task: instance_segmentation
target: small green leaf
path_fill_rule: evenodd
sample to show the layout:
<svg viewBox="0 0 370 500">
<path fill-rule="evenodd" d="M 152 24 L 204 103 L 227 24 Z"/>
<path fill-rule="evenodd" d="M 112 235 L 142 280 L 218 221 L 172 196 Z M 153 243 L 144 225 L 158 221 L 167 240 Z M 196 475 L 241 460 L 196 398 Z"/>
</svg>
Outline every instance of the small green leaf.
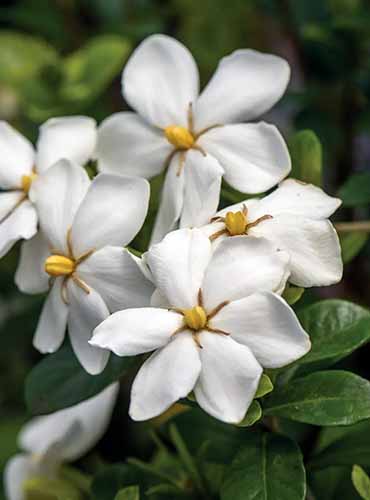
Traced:
<svg viewBox="0 0 370 500">
<path fill-rule="evenodd" d="M 178 498 L 185 497 L 189 498 L 187 492 L 183 491 L 182 491 L 178 488 L 174 486 L 169 484 L 162 483 L 156 485 L 149 488 L 145 493 L 147 496 L 158 495 L 170 496 L 172 500 L 172 498 Z"/>
<path fill-rule="evenodd" d="M 268 375 L 267 376 L 264 372 L 261 377 L 257 390 L 254 397 L 256 399 L 261 398 L 266 395 L 273 391 L 274 386 L 273 385 L 271 380 Z"/>
<path fill-rule="evenodd" d="M 54 354 L 46 356 L 39 364 L 35 366 L 27 377 L 25 389 L 25 397 L 28 408 L 31 413 L 39 415 L 51 413 L 67 407 L 72 406 L 97 394 L 113 382 L 119 379 L 129 371 L 137 360 L 133 357 L 119 357 L 112 355 L 104 372 L 98 375 L 89 375 L 82 367 L 76 358 L 70 346 L 67 344 Z"/>
<path fill-rule="evenodd" d="M 253 400 L 243 420 L 237 424 L 240 427 L 249 427 L 253 425 L 259 420 L 261 419 L 262 415 L 262 409 L 260 404 L 255 400 Z"/>
<path fill-rule="evenodd" d="M 301 452 L 296 444 L 288 438 L 280 435 L 263 433 L 249 433 L 246 437 L 244 446 L 237 454 L 230 466 L 226 469 L 224 481 L 222 485 L 220 495 L 222 500 L 304 500 L 306 491 L 305 474 Z"/>
<path fill-rule="evenodd" d="M 149 486 L 147 476 L 128 464 L 116 464 L 104 467 L 102 471 L 98 472 L 95 476 L 91 488 L 91 495 L 93 500 L 113 500 L 118 493 L 124 488 L 134 486 L 140 485 L 141 492 L 145 491 Z"/>
<path fill-rule="evenodd" d="M 370 382 L 350 372 L 333 370 L 314 373 L 305 377 L 296 379 L 279 388 L 275 387 L 274 392 L 264 402 L 264 414 L 286 418 L 309 424 L 329 426 L 342 425 L 350 425 L 370 417 Z"/>
<path fill-rule="evenodd" d="M 120 490 L 116 496 L 114 500 L 140 500 L 139 486 L 131 486 Z"/>
<path fill-rule="evenodd" d="M 283 297 L 285 300 L 289 305 L 293 305 L 300 300 L 305 290 L 304 288 L 294 286 L 288 283 L 283 293 Z"/>
<path fill-rule="evenodd" d="M 310 130 L 302 130 L 294 135 L 289 142 L 289 147 L 292 159 L 292 167 L 291 176 L 304 182 L 314 184 L 318 186 L 322 186 L 322 147 L 318 138 L 314 132 Z"/>
<path fill-rule="evenodd" d="M 360 496 L 365 500 L 370 500 L 370 478 L 362 468 L 358 465 L 354 465 L 352 471 L 352 480 L 355 487 Z"/>
<path fill-rule="evenodd" d="M 370 173 L 361 173 L 352 175 L 342 187 L 339 192 L 339 197 L 342 199 L 344 207 L 351 207 L 364 205 L 368 205 L 370 202 Z"/>
<path fill-rule="evenodd" d="M 363 248 L 367 242 L 370 236 L 365 232 L 355 231 L 353 232 L 340 234 L 340 240 L 342 252 L 342 259 L 345 264 L 349 262 L 358 255 Z"/>
</svg>

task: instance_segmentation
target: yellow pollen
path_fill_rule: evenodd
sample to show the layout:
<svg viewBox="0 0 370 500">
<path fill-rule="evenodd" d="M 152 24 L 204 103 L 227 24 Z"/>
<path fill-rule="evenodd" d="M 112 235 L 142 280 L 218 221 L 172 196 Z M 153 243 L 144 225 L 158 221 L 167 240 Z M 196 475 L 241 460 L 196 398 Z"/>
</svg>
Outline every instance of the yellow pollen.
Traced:
<svg viewBox="0 0 370 500">
<path fill-rule="evenodd" d="M 190 309 L 183 310 L 183 313 L 186 325 L 191 329 L 196 331 L 204 328 L 207 324 L 207 316 L 205 310 L 201 306 L 197 306 Z"/>
<path fill-rule="evenodd" d="M 240 235 L 245 234 L 246 229 L 248 224 L 246 216 L 241 210 L 237 212 L 227 212 L 225 219 L 225 223 L 227 230 L 231 236 Z"/>
<path fill-rule="evenodd" d="M 180 126 L 174 125 L 170 125 L 164 129 L 164 134 L 168 141 L 178 149 L 182 149 L 184 150 L 192 148 L 195 142 L 194 137 L 187 128 Z"/>
<path fill-rule="evenodd" d="M 51 255 L 46 259 L 45 264 L 45 271 L 50 275 L 54 277 L 63 276 L 67 276 L 73 273 L 75 269 L 75 261 L 68 257 L 60 255 Z"/>
<path fill-rule="evenodd" d="M 37 177 L 37 173 L 33 172 L 29 175 L 23 175 L 21 181 L 22 188 L 25 193 L 28 194 L 29 191 L 32 183 Z"/>
</svg>

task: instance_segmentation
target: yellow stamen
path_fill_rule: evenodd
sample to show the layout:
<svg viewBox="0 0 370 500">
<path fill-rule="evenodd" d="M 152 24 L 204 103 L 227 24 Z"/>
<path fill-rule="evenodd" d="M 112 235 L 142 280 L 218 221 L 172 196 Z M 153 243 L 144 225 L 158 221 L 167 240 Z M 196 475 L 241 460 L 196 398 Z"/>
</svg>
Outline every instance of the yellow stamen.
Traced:
<svg viewBox="0 0 370 500">
<path fill-rule="evenodd" d="M 187 326 L 191 329 L 197 331 L 203 329 L 207 324 L 207 315 L 204 309 L 200 306 L 197 306 L 190 309 L 183 310 L 184 319 Z"/>
<path fill-rule="evenodd" d="M 225 224 L 229 234 L 233 236 L 245 234 L 246 229 L 248 224 L 246 216 L 241 210 L 237 212 L 227 212 L 225 219 Z"/>
<path fill-rule="evenodd" d="M 164 134 L 168 141 L 178 149 L 189 149 L 193 147 L 195 141 L 193 136 L 187 128 L 180 126 L 174 125 L 170 125 L 164 129 Z"/>
<path fill-rule="evenodd" d="M 45 271 L 50 275 L 55 277 L 62 276 L 67 276 L 73 273 L 75 269 L 75 261 L 68 257 L 61 255 L 51 255 L 46 259 L 45 264 Z"/>
<path fill-rule="evenodd" d="M 37 178 L 37 174 L 34 172 L 33 172 L 29 175 L 23 175 L 21 181 L 22 189 L 27 195 L 31 187 L 32 182 Z"/>
</svg>

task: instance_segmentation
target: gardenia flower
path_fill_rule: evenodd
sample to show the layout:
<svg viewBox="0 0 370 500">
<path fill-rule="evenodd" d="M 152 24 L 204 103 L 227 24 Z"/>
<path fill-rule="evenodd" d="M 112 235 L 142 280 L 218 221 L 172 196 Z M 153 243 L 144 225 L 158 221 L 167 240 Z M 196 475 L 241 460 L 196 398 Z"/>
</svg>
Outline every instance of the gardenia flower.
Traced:
<svg viewBox="0 0 370 500">
<path fill-rule="evenodd" d="M 26 500 L 30 498 L 45 498 L 37 495 L 37 483 L 44 483 L 51 488 L 59 486 L 60 467 L 63 463 L 75 461 L 87 453 L 101 439 L 109 424 L 119 389 L 119 383 L 114 383 L 96 396 L 77 405 L 46 416 L 36 417 L 24 426 L 19 435 L 18 442 L 22 452 L 10 459 L 5 468 L 4 479 L 7 500 Z"/>
<path fill-rule="evenodd" d="M 127 112 L 115 114 L 104 121 L 99 129 L 97 150 L 98 168 L 103 172 L 122 173 L 150 178 L 168 168 L 163 188 L 161 204 L 152 238 L 153 242 L 160 241 L 165 234 L 175 228 L 179 218 L 181 228 L 205 224 L 217 209 L 222 175 L 231 186 L 245 193 L 259 193 L 271 188 L 289 173 L 291 166 L 288 150 L 277 128 L 264 122 L 244 124 L 239 122 L 253 120 L 267 111 L 281 98 L 289 81 L 290 70 L 286 61 L 276 56 L 264 54 L 251 50 L 239 50 L 222 59 L 212 79 L 200 95 L 198 69 L 190 52 L 175 39 L 162 35 L 155 35 L 147 38 L 134 52 L 123 71 L 122 84 L 124 98 L 137 113 Z"/>
<path fill-rule="evenodd" d="M 6 122 L 0 122 L 0 187 L 1 191 L 0 196 L 0 257 L 4 256 L 19 239 L 29 239 L 37 233 L 38 212 L 32 202 L 32 182 L 37 178 L 42 181 L 43 175 L 51 165 L 61 158 L 66 158 L 81 164 L 85 163 L 92 157 L 96 144 L 96 124 L 94 119 L 81 116 L 52 118 L 41 126 L 36 151 L 30 142 Z M 23 253 L 28 253 L 26 248 Z M 18 283 L 21 289 L 22 284 Z"/>
<path fill-rule="evenodd" d="M 22 269 L 24 289 L 34 293 L 46 291 L 51 277 L 53 283 L 41 314 L 34 339 L 34 346 L 42 353 L 55 352 L 63 342 L 67 323 L 72 348 L 83 367 L 91 374 L 102 372 L 108 360 L 109 352 L 90 346 L 88 342 L 95 327 L 113 311 L 129 307 L 138 307 L 148 304 L 153 290 L 152 284 L 144 277 L 135 257 L 122 247 L 130 243 L 142 226 L 148 209 L 149 185 L 146 180 L 138 178 L 100 174 L 91 183 L 84 169 L 66 160 L 61 160 L 48 170 L 41 182 L 34 181 L 37 208 L 40 215 L 41 234 L 30 242 L 31 247 L 29 254 L 33 256 Z"/>
<path fill-rule="evenodd" d="M 343 268 L 340 243 L 335 229 L 328 219 L 341 204 L 341 200 L 329 196 L 321 189 L 313 185 L 300 182 L 293 179 L 289 179 L 282 182 L 276 190 L 264 198 L 258 199 L 250 199 L 227 208 L 217 213 L 210 224 L 204 227 L 205 232 L 215 244 L 228 237 L 237 235 L 262 236 L 270 240 L 279 248 L 290 254 L 290 282 L 298 286 L 306 287 L 331 285 L 340 281 L 342 276 Z"/>
<path fill-rule="evenodd" d="M 185 397 L 193 390 L 198 403 L 209 414 L 225 422 L 235 423 L 242 420 L 255 394 L 263 368 L 278 368 L 298 359 L 310 350 L 309 338 L 300 325 L 293 311 L 278 294 L 285 286 L 289 258 L 285 252 L 279 252 L 267 239 L 236 237 L 223 240 L 213 252 L 211 242 L 199 229 L 181 229 L 167 235 L 163 241 L 150 249 L 147 258 L 156 286 L 168 305 L 168 309 L 152 307 L 116 312 L 96 328 L 90 343 L 110 350 L 120 356 L 130 356 L 155 351 L 143 364 L 133 384 L 131 396 L 130 415 L 135 420 L 149 419 L 159 415 L 179 399 Z"/>
</svg>

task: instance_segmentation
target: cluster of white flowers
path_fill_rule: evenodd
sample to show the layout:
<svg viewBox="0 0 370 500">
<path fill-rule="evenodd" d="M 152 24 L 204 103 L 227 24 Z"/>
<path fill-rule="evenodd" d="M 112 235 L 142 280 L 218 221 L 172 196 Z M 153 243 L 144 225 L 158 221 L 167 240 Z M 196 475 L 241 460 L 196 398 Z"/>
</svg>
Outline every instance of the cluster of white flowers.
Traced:
<svg viewBox="0 0 370 500">
<path fill-rule="evenodd" d="M 134 52 L 123 71 L 122 83 L 124 99 L 138 112 L 121 112 L 106 119 L 97 130 L 93 119 L 83 117 L 55 118 L 43 124 L 35 152 L 30 143 L 5 122 L 0 125 L 0 227 L 0 251 L 3 256 L 17 240 L 24 239 L 15 283 L 26 294 L 49 291 L 34 338 L 34 345 L 41 353 L 54 352 L 60 347 L 68 330 L 71 345 L 82 366 L 91 374 L 98 374 L 105 368 L 110 351 L 121 357 L 153 352 L 143 364 L 132 386 L 130 414 L 136 420 L 153 418 L 193 391 L 197 402 L 206 412 L 225 422 L 241 422 L 255 394 L 263 368 L 279 368 L 302 357 L 310 348 L 310 341 L 282 294 L 288 282 L 303 287 L 330 285 L 341 280 L 342 266 L 338 237 L 328 218 L 338 207 L 341 201 L 325 194 L 320 188 L 287 178 L 291 168 L 287 146 L 275 126 L 264 123 L 245 123 L 268 111 L 283 95 L 289 80 L 289 66 L 282 58 L 242 49 L 223 59 L 200 96 L 197 66 L 188 50 L 174 39 L 159 34 L 146 39 Z M 139 259 L 126 249 L 145 222 L 150 194 L 147 179 L 165 170 L 166 174 L 150 249 Z M 82 405 L 39 421 L 43 429 L 63 424 L 51 443 L 43 438 L 42 458 L 61 449 L 60 442 L 68 441 L 70 423 L 80 419 L 88 430 L 91 413 Z M 267 196 L 254 198 L 217 212 L 222 178 L 241 193 L 258 194 L 280 185 Z M 25 451 L 37 451 L 37 428 L 32 425 L 20 440 Z M 28 476 L 29 460 L 23 456 L 10 464 L 8 474 L 20 466 L 23 478 Z M 97 159 L 99 175 L 91 182 L 83 166 L 91 159 Z M 63 447 L 62 459 L 79 456 L 81 447 L 71 449 Z M 81 438 L 83 450 L 95 440 Z M 106 422 L 111 402 L 101 419 Z M 10 494 L 11 500 L 23 497 Z"/>
</svg>

